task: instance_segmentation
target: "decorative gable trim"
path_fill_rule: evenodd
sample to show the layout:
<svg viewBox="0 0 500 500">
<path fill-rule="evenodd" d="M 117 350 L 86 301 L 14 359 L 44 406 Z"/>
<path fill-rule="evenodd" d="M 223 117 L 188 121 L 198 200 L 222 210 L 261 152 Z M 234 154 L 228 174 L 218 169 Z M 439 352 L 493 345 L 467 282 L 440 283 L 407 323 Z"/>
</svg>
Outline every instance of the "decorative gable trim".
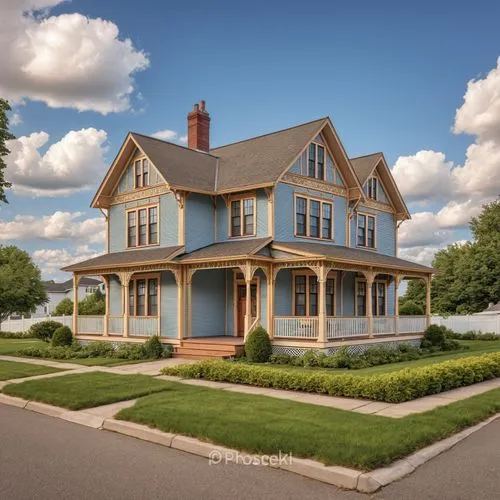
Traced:
<svg viewBox="0 0 500 500">
<path fill-rule="evenodd" d="M 149 198 L 166 194 L 172 192 L 168 186 L 162 184 L 123 193 L 109 197 L 103 196 L 103 199 L 107 199 L 108 205 L 114 205 Z"/>
<path fill-rule="evenodd" d="M 341 186 L 332 184 L 328 182 L 287 172 L 281 177 L 281 182 L 292 185 L 306 188 L 318 191 L 326 192 L 337 195 L 345 197 L 347 196 L 347 190 Z"/>
</svg>

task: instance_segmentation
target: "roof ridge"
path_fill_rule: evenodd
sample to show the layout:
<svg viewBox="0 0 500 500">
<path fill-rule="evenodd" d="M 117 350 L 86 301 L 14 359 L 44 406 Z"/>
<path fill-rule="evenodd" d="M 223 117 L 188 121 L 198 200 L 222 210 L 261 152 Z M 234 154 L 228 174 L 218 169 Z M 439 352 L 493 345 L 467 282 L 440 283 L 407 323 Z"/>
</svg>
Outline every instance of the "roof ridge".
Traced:
<svg viewBox="0 0 500 500">
<path fill-rule="evenodd" d="M 321 118 L 302 123 L 289 127 L 275 131 L 266 133 L 245 139 L 226 144 L 212 149 L 210 150 L 213 151 L 220 149 L 238 144 L 252 140 L 264 137 L 271 135 L 280 133 L 307 125 L 325 120 L 326 120 L 330 117 L 326 116 Z"/>
<path fill-rule="evenodd" d="M 355 157 L 350 157 L 349 160 L 352 160 L 364 158 L 371 156 L 379 155 L 383 155 L 383 152 L 379 151 L 379 152 L 372 153 Z"/>
<path fill-rule="evenodd" d="M 218 157 L 214 155 L 209 152 L 207 152 L 200 150 L 191 148 L 172 142 L 168 141 L 144 134 L 136 132 L 131 131 L 128 133 L 161 142 L 167 144 L 175 146 L 182 149 L 201 154 L 211 156 L 215 158 L 217 158 Z"/>
</svg>

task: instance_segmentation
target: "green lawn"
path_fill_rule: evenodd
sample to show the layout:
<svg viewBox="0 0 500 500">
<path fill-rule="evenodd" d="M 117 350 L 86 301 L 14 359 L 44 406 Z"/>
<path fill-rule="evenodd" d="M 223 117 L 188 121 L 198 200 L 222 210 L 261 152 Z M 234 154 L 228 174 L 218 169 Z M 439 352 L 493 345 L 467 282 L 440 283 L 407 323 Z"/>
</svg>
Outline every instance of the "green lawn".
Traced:
<svg viewBox="0 0 500 500">
<path fill-rule="evenodd" d="M 484 419 L 500 410 L 500 388 L 495 390 L 421 414 L 398 419 L 362 414 L 262 396 L 249 395 L 226 391 L 170 383 L 168 389 L 160 393 L 140 399 L 133 407 L 120 411 L 116 418 L 145 424 L 163 431 L 183 434 L 252 453 L 268 454 L 291 453 L 295 457 L 312 458 L 329 465 L 340 465 L 370 470 L 387 464 L 429 444 L 455 433 Z"/>
<path fill-rule="evenodd" d="M 19 362 L 4 361 L 0 359 L 0 381 L 6 380 L 40 375 L 62 371 L 61 369 Z"/>
<path fill-rule="evenodd" d="M 297 367 L 289 365 L 266 364 L 265 366 L 269 366 L 278 369 L 292 370 L 319 371 L 330 373 L 347 373 L 355 375 L 366 376 L 392 372 L 407 368 L 415 368 L 451 360 L 480 355 L 481 354 L 500 351 L 500 341 L 484 341 L 473 340 L 469 341 L 460 341 L 460 343 L 469 347 L 467 351 L 435 353 L 431 356 L 411 361 L 374 366 L 369 368 L 353 370 L 334 368 Z"/>
<path fill-rule="evenodd" d="M 169 387 L 167 382 L 142 375 L 121 375 L 99 372 L 79 374 L 71 374 L 51 379 L 29 381 L 8 385 L 1 390 L 6 394 L 75 410 L 93 407 L 124 400 L 133 399 L 164 390 Z"/>
<path fill-rule="evenodd" d="M 6 339 L 0 337 L 0 355 L 7 355 L 12 356 L 17 354 L 20 350 L 31 347 L 38 347 L 46 345 L 46 343 L 40 340 L 34 339 Z"/>
</svg>

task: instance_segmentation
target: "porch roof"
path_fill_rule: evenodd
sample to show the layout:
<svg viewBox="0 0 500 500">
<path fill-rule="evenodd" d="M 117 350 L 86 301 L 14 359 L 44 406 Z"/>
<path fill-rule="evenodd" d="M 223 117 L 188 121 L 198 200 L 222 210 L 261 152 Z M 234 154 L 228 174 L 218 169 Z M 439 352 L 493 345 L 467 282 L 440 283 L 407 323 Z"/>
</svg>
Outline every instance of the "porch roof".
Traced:
<svg viewBox="0 0 500 500">
<path fill-rule="evenodd" d="M 147 264 L 155 262 L 165 262 L 170 261 L 183 250 L 183 246 L 175 246 L 171 247 L 165 247 L 150 249 L 144 249 L 130 250 L 106 254 L 62 268 L 63 271 L 75 272 L 78 271 L 90 271 L 94 269 L 100 269 L 110 267 L 116 267 L 137 264 Z"/>
<path fill-rule="evenodd" d="M 433 268 L 395 257 L 377 253 L 373 251 L 328 244 L 305 242 L 281 242 L 275 241 L 272 245 L 272 249 L 282 250 L 294 254 L 309 257 L 325 257 L 337 261 L 359 264 L 379 266 L 395 269 L 400 269 L 428 273 L 436 272 Z"/>
<path fill-rule="evenodd" d="M 178 257 L 176 260 L 183 263 L 201 260 L 214 259 L 237 258 L 242 258 L 254 256 L 263 248 L 271 242 L 271 238 L 251 238 L 247 239 L 244 239 L 213 244 Z"/>
</svg>

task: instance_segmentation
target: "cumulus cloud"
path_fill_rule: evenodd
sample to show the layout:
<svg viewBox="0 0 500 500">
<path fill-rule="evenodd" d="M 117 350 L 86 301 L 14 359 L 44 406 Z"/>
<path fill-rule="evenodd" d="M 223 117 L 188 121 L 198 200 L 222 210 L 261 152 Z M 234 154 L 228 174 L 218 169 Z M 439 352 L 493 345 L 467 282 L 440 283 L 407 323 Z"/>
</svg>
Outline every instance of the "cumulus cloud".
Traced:
<svg viewBox="0 0 500 500">
<path fill-rule="evenodd" d="M 188 139 L 187 135 L 183 136 L 179 136 L 178 132 L 168 129 L 160 130 L 152 134 L 152 137 L 166 141 L 171 142 L 177 142 L 183 145 L 187 144 Z"/>
<path fill-rule="evenodd" d="M 477 216 L 481 211 L 481 206 L 477 204 L 474 200 L 468 200 L 462 203 L 451 201 L 436 214 L 435 219 L 440 228 L 463 228 L 467 227 L 471 218 Z"/>
<path fill-rule="evenodd" d="M 69 240 L 73 242 L 91 244 L 104 244 L 106 235 L 106 226 L 105 219 L 101 217 L 82 219 L 85 214 L 81 212 L 66 212 L 56 211 L 55 213 L 45 216 L 21 215 L 16 215 L 11 221 L 4 221 L 0 220 L 0 241 L 21 240 L 45 240 L 49 241 L 60 240 Z"/>
<path fill-rule="evenodd" d="M 399 229 L 399 236 L 398 241 L 401 248 L 428 245 L 436 245 L 444 243 L 450 239 L 451 234 L 450 230 L 442 229 L 439 225 L 435 214 L 431 212 L 420 212 L 412 215 L 412 219 L 404 222 Z"/>
<path fill-rule="evenodd" d="M 420 264 L 429 266 L 431 265 L 435 255 L 442 247 L 433 247 L 417 246 L 419 247 L 405 248 L 401 249 L 398 254 L 399 258 L 416 262 Z"/>
<path fill-rule="evenodd" d="M 18 112 L 14 112 L 10 118 L 9 119 L 9 124 L 13 126 L 16 126 L 23 123 L 23 120 L 21 114 Z"/>
<path fill-rule="evenodd" d="M 12 188 L 14 192 L 21 195 L 38 196 L 65 196 L 91 188 L 102 177 L 106 170 L 105 159 L 107 133 L 103 130 L 90 128 L 69 132 L 59 141 L 52 144 L 43 155 L 39 150 L 49 142 L 49 135 L 43 131 L 30 134 L 8 142 L 8 147 L 11 152 L 6 158 L 6 179 L 12 183 Z"/>
<path fill-rule="evenodd" d="M 133 73 L 146 69 L 149 64 L 148 56 L 142 51 L 136 49 L 130 39 L 121 39 L 116 24 L 99 18 L 90 19 L 78 13 L 49 16 L 50 9 L 60 4 L 64 0 L 2 0 L 2 29 L 0 33 L 0 45 L 3 49 L 0 65 L 0 95 L 10 100 L 19 101 L 25 98 L 46 103 L 51 108 L 74 108 L 80 111 L 92 110 L 104 114 L 123 111 L 130 107 L 130 99 L 134 89 Z"/>
<path fill-rule="evenodd" d="M 66 249 L 39 249 L 34 252 L 32 256 L 34 261 L 40 268 L 44 279 L 60 277 L 67 280 L 68 274 L 60 271 L 61 268 L 82 261 L 96 257 L 104 253 L 101 249 L 95 249 L 91 248 L 87 245 L 83 245 L 70 250 Z"/>
</svg>

